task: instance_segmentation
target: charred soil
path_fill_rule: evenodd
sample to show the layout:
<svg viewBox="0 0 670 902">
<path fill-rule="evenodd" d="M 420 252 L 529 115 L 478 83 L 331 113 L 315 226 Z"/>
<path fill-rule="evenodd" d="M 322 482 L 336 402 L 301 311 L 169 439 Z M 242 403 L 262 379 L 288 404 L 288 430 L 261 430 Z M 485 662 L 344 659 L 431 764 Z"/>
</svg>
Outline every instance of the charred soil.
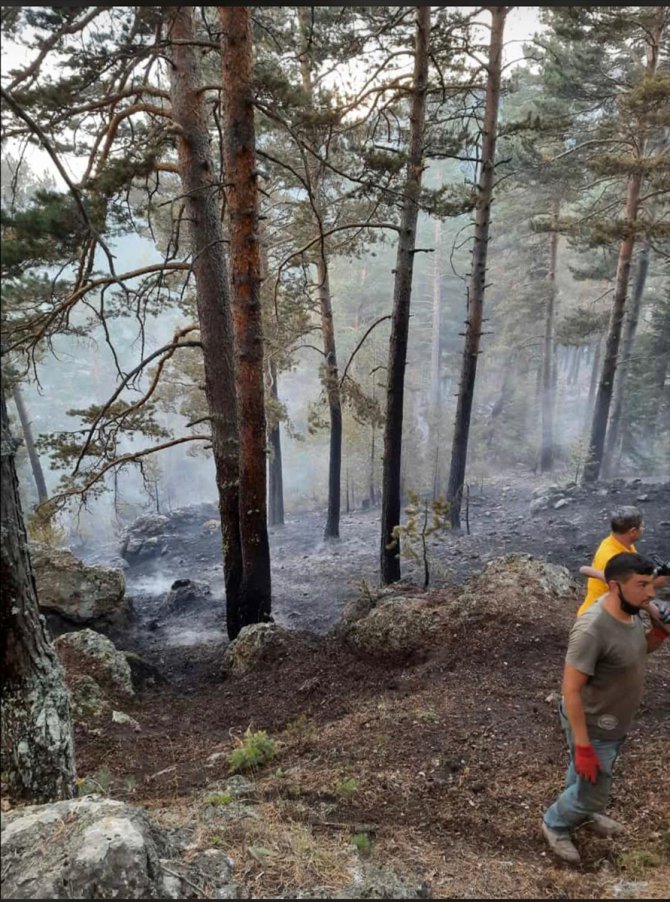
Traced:
<svg viewBox="0 0 670 902">
<path fill-rule="evenodd" d="M 561 788 L 567 756 L 556 709 L 566 641 L 581 596 L 578 591 L 530 619 L 524 614 L 524 585 L 513 588 L 492 607 L 491 616 L 455 624 L 438 646 L 403 661 L 385 662 L 359 656 L 327 630 L 338 619 L 344 603 L 375 578 L 378 514 L 368 512 L 349 516 L 356 532 L 335 547 L 291 536 L 290 523 L 275 537 L 275 581 L 277 620 L 321 634 L 316 644 L 265 669 L 239 676 L 224 675 L 220 664 L 226 640 L 168 648 L 144 643 L 143 652 L 164 670 L 171 682 L 140 693 L 122 707 L 141 727 L 115 723 L 76 725 L 76 744 L 79 775 L 104 774 L 109 794 L 148 808 L 168 827 L 190 830 L 196 847 L 223 846 L 234 861 L 236 875 L 252 898 L 282 897 L 320 887 L 333 894 L 350 881 L 352 863 L 363 859 L 391 869 L 433 898 L 603 898 L 636 893 L 648 898 L 665 898 L 670 874 L 670 834 L 667 766 L 670 730 L 668 647 L 650 658 L 645 698 L 616 774 L 611 814 L 627 826 L 624 837 L 606 840 L 583 830 L 576 837 L 584 861 L 577 870 L 555 861 L 539 833 L 543 810 Z M 529 516 L 530 487 L 498 485 L 471 508 L 471 535 L 446 534 L 434 553 L 434 570 L 444 569 L 426 598 L 440 604 L 454 604 L 453 587 L 481 571 L 486 561 L 511 552 L 524 552 L 568 567 L 574 576 L 607 531 L 607 511 L 617 503 L 643 503 L 647 525 L 644 546 L 668 557 L 670 485 L 617 485 L 575 496 L 566 507 Z M 229 773 L 228 754 L 241 744 L 245 730 L 264 731 L 277 742 L 275 759 L 250 773 L 257 794 L 249 818 L 201 822 L 195 815 L 207 791 L 224 786 Z M 196 545 L 204 560 L 188 562 L 188 543 L 180 543 L 185 566 L 173 576 L 201 577 L 209 552 Z M 399 592 L 420 592 L 408 583 Z"/>
</svg>

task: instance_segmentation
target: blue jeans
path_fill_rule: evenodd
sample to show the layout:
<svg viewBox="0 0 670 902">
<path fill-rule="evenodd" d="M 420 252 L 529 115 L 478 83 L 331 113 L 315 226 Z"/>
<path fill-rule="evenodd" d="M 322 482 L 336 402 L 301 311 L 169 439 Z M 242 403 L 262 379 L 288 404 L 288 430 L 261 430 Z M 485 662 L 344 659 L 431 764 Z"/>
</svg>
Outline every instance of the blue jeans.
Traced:
<svg viewBox="0 0 670 902">
<path fill-rule="evenodd" d="M 609 803 L 613 768 L 625 738 L 614 740 L 590 740 L 602 766 L 595 784 L 579 776 L 574 769 L 574 739 L 561 702 L 559 712 L 562 725 L 566 735 L 569 751 L 569 764 L 566 776 L 564 790 L 546 811 L 544 817 L 545 824 L 551 829 L 560 832 L 570 832 L 581 824 L 591 819 L 593 815 L 603 813 Z"/>
</svg>

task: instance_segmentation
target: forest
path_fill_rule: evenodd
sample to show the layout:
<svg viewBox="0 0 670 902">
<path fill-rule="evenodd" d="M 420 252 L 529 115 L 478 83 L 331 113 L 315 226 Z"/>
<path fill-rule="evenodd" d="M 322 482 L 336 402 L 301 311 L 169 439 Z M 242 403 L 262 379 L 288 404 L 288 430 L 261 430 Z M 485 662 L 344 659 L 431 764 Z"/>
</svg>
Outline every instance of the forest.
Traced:
<svg viewBox="0 0 670 902">
<path fill-rule="evenodd" d="M 573 526 L 595 542 L 607 492 L 647 501 L 648 542 L 667 543 L 667 512 L 662 509 L 670 478 L 670 12 L 668 6 L 356 6 L 2 6 L 2 201 L 1 208 L 3 790 L 12 798 L 45 803 L 74 797 L 83 759 L 99 767 L 93 733 L 79 739 L 55 637 L 71 628 L 46 617 L 36 560 L 45 548 L 73 551 L 91 563 L 123 565 L 145 639 L 136 648 L 163 658 L 157 591 L 143 599 L 139 580 L 160 575 L 170 584 L 211 577 L 220 643 L 194 667 L 206 693 L 225 650 L 258 626 L 278 623 L 304 630 L 323 612 L 323 631 L 337 622 L 358 578 L 364 594 L 454 592 L 445 575 L 475 577 L 488 530 L 491 551 L 530 551 L 571 569 L 590 561 L 591 545 L 561 546 L 549 515 L 536 504 L 543 528 L 526 525 L 531 497 L 551 506 L 576 505 Z M 237 696 L 253 709 L 253 685 L 271 697 L 311 678 L 295 661 L 282 675 L 251 676 Z M 264 884 L 273 857 L 260 840 L 252 864 L 262 893 L 296 891 L 297 877 Z M 177 529 L 197 510 L 213 542 L 136 530 Z M 381 692 L 390 678 L 378 661 L 366 671 L 348 649 L 345 667 Z M 273 724 L 274 706 L 248 716 L 229 701 L 222 724 Z M 587 884 L 534 883 L 525 871 L 527 894 L 579 893 Z M 363 803 L 355 816 L 329 816 L 367 837 Z M 305 712 L 286 703 L 302 726 L 285 741 L 305 745 Z M 547 630 L 551 654 L 561 654 L 567 634 Z M 341 808 L 354 802 L 343 775 L 335 795 Z M 330 652 L 313 653 L 327 684 Z M 517 15 L 532 12 L 522 38 Z M 145 546 L 131 559 L 129 537 Z M 156 719 L 165 699 L 147 707 Z M 311 661 L 311 645 L 294 652 Z M 345 691 L 362 691 L 351 675 Z"/>
</svg>

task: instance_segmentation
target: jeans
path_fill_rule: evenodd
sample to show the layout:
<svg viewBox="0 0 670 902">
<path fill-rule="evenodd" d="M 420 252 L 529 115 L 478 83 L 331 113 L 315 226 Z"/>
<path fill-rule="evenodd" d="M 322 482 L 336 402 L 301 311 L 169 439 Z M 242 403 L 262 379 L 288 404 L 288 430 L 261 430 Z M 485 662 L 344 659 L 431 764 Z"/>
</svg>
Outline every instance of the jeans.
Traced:
<svg viewBox="0 0 670 902">
<path fill-rule="evenodd" d="M 609 802 L 613 768 L 625 738 L 614 740 L 590 740 L 602 766 L 595 784 L 579 776 L 574 769 L 574 739 L 561 702 L 559 712 L 562 726 L 565 732 L 569 750 L 569 764 L 566 776 L 564 790 L 546 811 L 544 817 L 545 825 L 556 832 L 569 832 L 581 824 L 591 819 L 593 815 L 603 813 Z"/>
</svg>

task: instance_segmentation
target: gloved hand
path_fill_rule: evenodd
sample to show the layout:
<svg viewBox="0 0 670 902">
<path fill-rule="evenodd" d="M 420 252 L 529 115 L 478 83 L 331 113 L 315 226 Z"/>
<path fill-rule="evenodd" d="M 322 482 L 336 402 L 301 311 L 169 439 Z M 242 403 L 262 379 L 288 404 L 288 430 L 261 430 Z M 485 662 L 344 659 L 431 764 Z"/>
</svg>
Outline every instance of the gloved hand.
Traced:
<svg viewBox="0 0 670 902">
<path fill-rule="evenodd" d="M 667 640 L 670 636 L 670 607 L 662 604 L 654 606 L 657 608 L 657 614 L 653 619 L 663 625 L 653 625 L 652 634 L 655 635 L 663 641 Z"/>
<path fill-rule="evenodd" d="M 599 770 L 602 770 L 602 765 L 592 745 L 583 746 L 579 745 L 575 746 L 574 766 L 577 774 L 595 784 L 597 780 Z"/>
</svg>

